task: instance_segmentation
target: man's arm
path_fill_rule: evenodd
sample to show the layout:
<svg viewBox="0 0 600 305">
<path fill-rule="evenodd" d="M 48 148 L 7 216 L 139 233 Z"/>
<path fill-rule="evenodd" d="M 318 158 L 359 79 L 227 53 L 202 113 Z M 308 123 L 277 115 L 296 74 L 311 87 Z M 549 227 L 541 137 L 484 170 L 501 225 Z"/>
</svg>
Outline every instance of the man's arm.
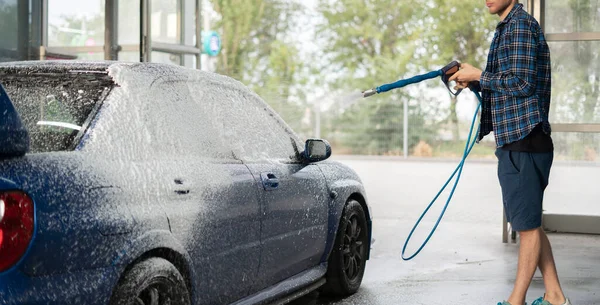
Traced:
<svg viewBox="0 0 600 305">
<path fill-rule="evenodd" d="M 536 89 L 537 51 L 537 33 L 532 29 L 533 25 L 531 21 L 525 20 L 520 20 L 514 23 L 511 23 L 508 35 L 508 45 L 506 50 L 507 54 L 499 53 L 500 73 L 481 72 L 480 84 L 481 88 L 496 91 L 515 96 L 530 96 L 534 94 Z"/>
</svg>

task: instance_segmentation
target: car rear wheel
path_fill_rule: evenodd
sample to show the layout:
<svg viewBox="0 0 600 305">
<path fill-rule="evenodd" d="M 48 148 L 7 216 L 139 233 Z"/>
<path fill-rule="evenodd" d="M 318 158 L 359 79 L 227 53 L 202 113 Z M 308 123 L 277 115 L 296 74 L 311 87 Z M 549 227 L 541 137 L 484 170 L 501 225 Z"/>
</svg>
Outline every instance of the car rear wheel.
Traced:
<svg viewBox="0 0 600 305">
<path fill-rule="evenodd" d="M 175 266 L 165 259 L 153 257 L 145 260 L 138 263 L 128 270 L 115 289 L 110 304 L 115 305 L 187 305 L 191 303 L 185 280 Z"/>
<path fill-rule="evenodd" d="M 368 243 L 368 230 L 365 212 L 359 202 L 351 199 L 347 202 L 342 215 L 338 229 L 335 242 L 334 247 L 328 261 L 328 268 L 326 278 L 327 282 L 324 286 L 323 291 L 325 295 L 344 297 L 355 293 L 360 287 L 365 269 Z"/>
</svg>

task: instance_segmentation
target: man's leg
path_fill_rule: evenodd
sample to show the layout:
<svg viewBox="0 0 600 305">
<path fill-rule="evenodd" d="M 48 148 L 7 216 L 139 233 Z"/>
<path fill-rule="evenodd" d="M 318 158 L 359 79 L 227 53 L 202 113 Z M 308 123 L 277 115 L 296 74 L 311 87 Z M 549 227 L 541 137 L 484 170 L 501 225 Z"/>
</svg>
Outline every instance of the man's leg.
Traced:
<svg viewBox="0 0 600 305">
<path fill-rule="evenodd" d="M 539 268 L 542 274 L 546 290 L 545 299 L 552 304 L 561 305 L 565 303 L 566 299 L 560 285 L 550 243 L 546 234 L 541 228 L 540 230 L 542 247 L 541 245 L 541 252 L 539 262 Z"/>
<path fill-rule="evenodd" d="M 520 231 L 520 243 L 517 275 L 513 291 L 508 301 L 512 305 L 521 305 L 525 304 L 525 300 L 528 289 L 539 263 L 542 246 L 542 239 L 540 228 L 535 229 Z"/>
<path fill-rule="evenodd" d="M 497 149 L 496 154 L 499 160 L 498 176 L 500 181 L 505 208 L 509 221 L 514 230 L 520 233 L 520 243 L 517 275 L 513 291 L 508 301 L 511 305 L 523 305 L 529 286 L 538 265 L 549 277 L 551 291 L 555 291 L 552 281 L 552 272 L 548 264 L 551 254 L 550 245 L 541 227 L 543 194 L 546 187 L 553 158 L 553 153 L 531 153 L 507 151 Z M 547 241 L 547 249 L 544 247 Z M 559 303 L 554 305 L 563 305 Z"/>
</svg>

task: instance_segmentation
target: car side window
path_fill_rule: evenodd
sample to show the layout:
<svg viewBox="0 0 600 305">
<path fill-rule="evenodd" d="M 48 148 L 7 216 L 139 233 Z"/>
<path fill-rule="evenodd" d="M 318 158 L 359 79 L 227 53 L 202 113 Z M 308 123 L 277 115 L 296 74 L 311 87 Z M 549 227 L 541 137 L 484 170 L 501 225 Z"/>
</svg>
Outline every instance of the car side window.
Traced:
<svg viewBox="0 0 600 305">
<path fill-rule="evenodd" d="M 150 105 L 146 115 L 146 128 L 151 138 L 149 142 L 152 150 L 165 156 L 173 155 L 192 156 L 215 159 L 235 159 L 230 146 L 219 134 L 220 123 L 210 113 L 213 105 L 198 103 L 191 94 L 204 94 L 200 92 L 192 92 L 188 80 L 165 80 L 153 85 Z"/>
<path fill-rule="evenodd" d="M 294 146 L 297 142 L 294 135 L 284 127 L 284 123 L 280 121 L 264 101 L 249 93 L 235 90 L 231 92 L 231 98 L 236 105 L 232 110 L 237 112 L 236 116 L 240 118 L 237 122 L 244 125 L 239 127 L 242 131 L 243 135 L 241 139 L 244 150 L 244 157 L 250 159 L 261 159 L 265 158 L 286 161 L 294 161 L 298 159 L 297 152 Z"/>
<path fill-rule="evenodd" d="M 278 160 L 286 162 L 294 161 L 298 159 L 296 146 L 298 142 L 295 135 L 286 129 L 281 121 L 279 121 L 264 102 L 252 94 L 234 86 L 204 82 L 196 86 L 206 88 L 205 95 L 192 94 L 199 98 L 201 104 L 206 104 L 205 108 L 211 108 L 210 115 L 219 127 L 214 131 L 231 146 L 235 156 L 243 160 L 251 161 L 262 160 Z"/>
</svg>

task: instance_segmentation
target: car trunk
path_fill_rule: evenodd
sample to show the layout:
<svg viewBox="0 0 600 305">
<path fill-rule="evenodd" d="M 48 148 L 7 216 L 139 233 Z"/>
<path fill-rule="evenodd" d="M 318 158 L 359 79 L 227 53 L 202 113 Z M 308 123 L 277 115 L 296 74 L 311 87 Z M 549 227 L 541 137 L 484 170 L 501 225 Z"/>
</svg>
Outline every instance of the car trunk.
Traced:
<svg viewBox="0 0 600 305">
<path fill-rule="evenodd" d="M 107 209 L 105 205 L 89 206 L 93 199 L 106 197 L 106 179 L 93 174 L 89 160 L 77 152 L 77 147 L 96 114 L 103 101 L 114 85 L 107 73 L 84 71 L 75 72 L 63 71 L 32 71 L 28 69 L 6 69 L 0 65 L 0 83 L 4 89 L 0 97 L 0 144 L 3 148 L 0 154 L 0 221 L 0 260 L 4 261 L 8 258 L 14 258 L 7 266 L 16 265 L 16 260 L 23 258 L 21 269 L 30 274 L 49 274 L 65 267 L 54 261 L 48 251 L 56 251 L 57 247 L 68 251 L 69 244 L 57 243 L 53 236 L 58 232 L 65 233 L 68 227 L 78 227 L 76 234 L 87 236 L 112 230 L 90 220 L 100 218 Z M 93 245 L 80 245 L 77 252 L 71 249 L 71 256 L 84 255 Z M 122 230 L 130 230 L 130 217 L 121 217 L 113 223 L 125 218 Z M 28 247 L 34 249 L 35 255 L 24 255 Z M 106 257 L 100 257 L 95 261 L 88 264 L 101 264 Z M 8 240 L 18 241 L 7 245 Z M 0 263 L 0 273 L 3 267 Z"/>
</svg>

